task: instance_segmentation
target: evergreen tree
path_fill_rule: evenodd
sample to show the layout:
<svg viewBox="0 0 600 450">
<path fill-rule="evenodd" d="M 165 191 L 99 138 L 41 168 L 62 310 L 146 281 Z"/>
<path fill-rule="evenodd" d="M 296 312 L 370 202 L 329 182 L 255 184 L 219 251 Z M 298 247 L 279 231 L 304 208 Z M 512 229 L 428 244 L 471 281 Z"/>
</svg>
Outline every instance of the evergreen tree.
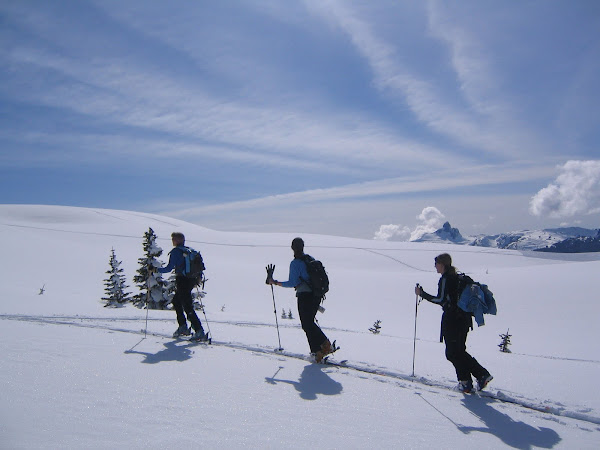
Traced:
<svg viewBox="0 0 600 450">
<path fill-rule="evenodd" d="M 511 353 L 511 350 L 507 347 L 511 344 L 510 340 L 511 336 L 508 332 L 509 331 L 508 329 L 506 334 L 502 334 L 498 335 L 500 336 L 502 340 L 500 344 L 498 346 L 500 347 L 500 351 L 503 352 L 507 353 Z"/>
<path fill-rule="evenodd" d="M 166 296 L 168 300 L 168 303 L 171 303 L 176 291 L 176 275 L 172 272 L 165 282 L 165 286 Z"/>
<path fill-rule="evenodd" d="M 292 311 L 291 307 L 287 316 L 288 319 L 293 319 Z"/>
<path fill-rule="evenodd" d="M 374 334 L 378 334 L 380 333 L 381 325 L 381 320 L 377 320 L 374 324 L 373 327 L 369 328 L 369 332 L 370 331 Z"/>
<path fill-rule="evenodd" d="M 106 296 L 101 299 L 105 301 L 105 307 L 120 307 L 130 300 L 130 293 L 126 292 L 126 288 L 130 287 L 125 284 L 125 276 L 123 275 L 124 269 L 120 268 L 121 262 L 117 260 L 114 249 L 112 248 L 109 263 L 110 269 L 105 273 L 110 276 L 104 280 L 105 290 Z"/>
<path fill-rule="evenodd" d="M 285 309 L 286 308 L 282 308 L 282 312 L 281 317 L 282 319 L 286 319 L 287 317 L 287 315 Z"/>
<path fill-rule="evenodd" d="M 145 256 L 138 259 L 140 267 L 133 279 L 140 291 L 134 298 L 134 304 L 140 308 L 146 306 L 151 309 L 165 309 L 170 301 L 165 281 L 162 278 L 161 274 L 156 272 L 155 268 L 162 266 L 157 258 L 162 255 L 162 249 L 156 243 L 156 235 L 150 227 L 144 235 L 143 248 Z"/>
</svg>

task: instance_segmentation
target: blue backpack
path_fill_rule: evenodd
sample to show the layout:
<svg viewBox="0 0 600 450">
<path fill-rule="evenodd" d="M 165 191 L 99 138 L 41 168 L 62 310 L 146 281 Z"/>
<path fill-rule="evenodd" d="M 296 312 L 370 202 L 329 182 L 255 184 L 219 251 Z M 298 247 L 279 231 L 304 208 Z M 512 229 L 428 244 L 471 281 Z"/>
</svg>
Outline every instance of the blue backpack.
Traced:
<svg viewBox="0 0 600 450">
<path fill-rule="evenodd" d="M 202 280 L 203 272 L 206 269 L 201 254 L 197 251 L 191 248 L 183 246 L 178 246 L 183 252 L 184 260 L 185 264 L 182 273 L 187 277 L 193 279 L 198 283 Z"/>
<path fill-rule="evenodd" d="M 459 289 L 460 295 L 457 303 L 458 307 L 464 311 L 473 315 L 479 327 L 485 324 L 483 314 L 497 315 L 497 309 L 496 302 L 492 292 L 489 290 L 487 285 L 476 282 L 470 277 L 464 274 L 458 273 L 459 283 Z"/>
</svg>

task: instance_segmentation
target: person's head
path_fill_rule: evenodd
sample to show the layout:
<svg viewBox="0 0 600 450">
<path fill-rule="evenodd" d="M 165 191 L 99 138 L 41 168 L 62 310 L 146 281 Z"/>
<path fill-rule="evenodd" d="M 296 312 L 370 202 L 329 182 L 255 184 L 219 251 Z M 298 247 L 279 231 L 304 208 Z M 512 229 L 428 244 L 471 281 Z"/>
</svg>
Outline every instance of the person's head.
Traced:
<svg viewBox="0 0 600 450">
<path fill-rule="evenodd" d="M 451 274 L 456 272 L 455 266 L 452 266 L 452 260 L 451 256 L 447 253 L 439 254 L 435 259 L 435 265 L 437 273 L 443 274 L 447 272 Z"/>
<path fill-rule="evenodd" d="M 184 245 L 185 243 L 185 237 L 183 233 L 179 232 L 173 232 L 171 235 L 173 245 L 175 246 Z"/>
<path fill-rule="evenodd" d="M 291 247 L 294 252 L 294 256 L 297 257 L 303 255 L 304 251 L 304 242 L 301 238 L 297 237 L 297 238 L 293 239 L 291 246 Z"/>
</svg>

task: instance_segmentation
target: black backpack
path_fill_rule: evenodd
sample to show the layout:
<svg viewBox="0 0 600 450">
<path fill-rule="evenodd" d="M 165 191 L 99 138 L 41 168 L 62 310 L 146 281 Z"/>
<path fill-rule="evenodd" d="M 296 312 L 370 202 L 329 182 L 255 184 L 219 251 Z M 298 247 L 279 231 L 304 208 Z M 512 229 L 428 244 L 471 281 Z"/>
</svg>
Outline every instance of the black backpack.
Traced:
<svg viewBox="0 0 600 450">
<path fill-rule="evenodd" d="M 326 294 L 329 290 L 329 278 L 321 261 L 315 259 L 309 255 L 305 254 L 302 258 L 306 265 L 308 274 L 310 279 L 309 281 L 305 280 L 309 285 L 314 295 L 318 298 L 322 300 L 324 299 Z"/>
</svg>

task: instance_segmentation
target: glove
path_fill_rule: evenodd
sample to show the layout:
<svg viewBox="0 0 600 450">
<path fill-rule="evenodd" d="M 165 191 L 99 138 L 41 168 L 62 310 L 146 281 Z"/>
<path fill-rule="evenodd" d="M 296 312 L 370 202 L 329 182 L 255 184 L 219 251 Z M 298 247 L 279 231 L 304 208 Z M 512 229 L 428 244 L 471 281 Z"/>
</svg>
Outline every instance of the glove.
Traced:
<svg viewBox="0 0 600 450">
<path fill-rule="evenodd" d="M 266 268 L 267 273 L 267 277 L 265 283 L 268 284 L 272 284 L 274 280 L 273 279 L 273 274 L 275 269 L 275 265 L 271 264 L 269 264 Z"/>
<path fill-rule="evenodd" d="M 423 292 L 423 288 L 417 283 L 415 287 L 415 294 L 419 296 L 422 296 Z"/>
</svg>

